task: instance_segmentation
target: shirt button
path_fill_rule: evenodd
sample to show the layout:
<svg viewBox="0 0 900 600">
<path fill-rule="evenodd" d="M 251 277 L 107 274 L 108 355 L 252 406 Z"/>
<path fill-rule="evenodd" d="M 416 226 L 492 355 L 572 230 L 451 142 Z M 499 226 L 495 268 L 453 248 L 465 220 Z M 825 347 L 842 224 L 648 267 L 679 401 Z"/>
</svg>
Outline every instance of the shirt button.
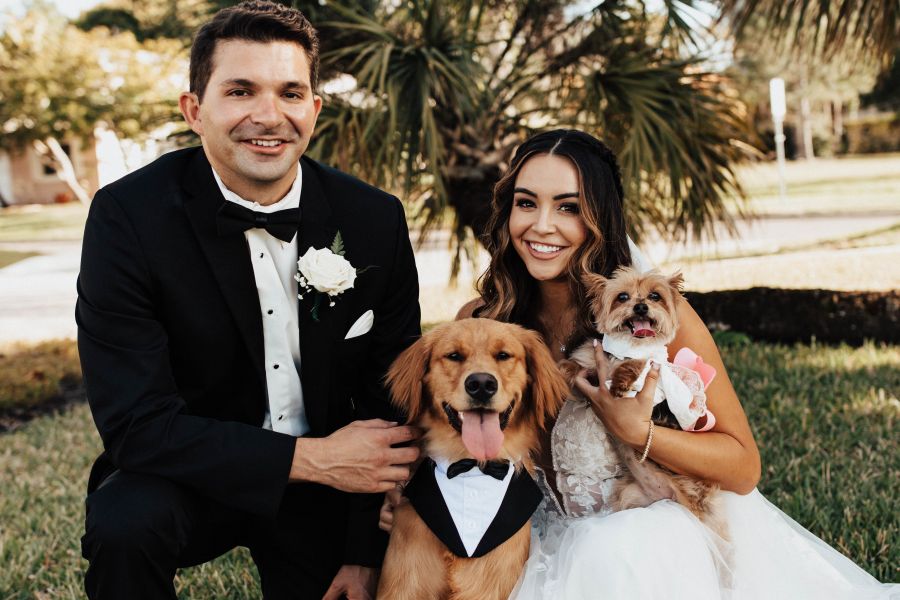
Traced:
<svg viewBox="0 0 900 600">
<path fill-rule="evenodd" d="M 267 314 L 272 315 L 274 313 L 273 309 L 269 309 L 267 312 Z"/>
<path fill-rule="evenodd" d="M 278 365 L 277 363 L 273 365 L 274 370 L 279 368 L 279 363 Z"/>
<path fill-rule="evenodd" d="M 279 415 L 278 418 L 279 421 L 283 420 L 284 416 L 283 414 L 281 415 Z"/>
<path fill-rule="evenodd" d="M 259 258 L 263 258 L 264 257 L 264 253 L 260 253 Z"/>
</svg>

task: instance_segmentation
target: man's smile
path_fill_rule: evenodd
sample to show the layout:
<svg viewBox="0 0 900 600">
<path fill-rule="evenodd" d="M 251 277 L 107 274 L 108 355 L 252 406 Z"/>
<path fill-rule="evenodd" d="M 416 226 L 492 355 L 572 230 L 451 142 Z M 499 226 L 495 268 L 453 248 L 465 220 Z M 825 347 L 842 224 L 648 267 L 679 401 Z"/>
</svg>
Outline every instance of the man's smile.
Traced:
<svg viewBox="0 0 900 600">
<path fill-rule="evenodd" d="M 241 141 L 241 145 L 247 148 L 253 153 L 258 155 L 275 156 L 279 156 L 284 153 L 291 143 L 286 140 L 280 139 L 268 139 L 254 138 Z"/>
</svg>

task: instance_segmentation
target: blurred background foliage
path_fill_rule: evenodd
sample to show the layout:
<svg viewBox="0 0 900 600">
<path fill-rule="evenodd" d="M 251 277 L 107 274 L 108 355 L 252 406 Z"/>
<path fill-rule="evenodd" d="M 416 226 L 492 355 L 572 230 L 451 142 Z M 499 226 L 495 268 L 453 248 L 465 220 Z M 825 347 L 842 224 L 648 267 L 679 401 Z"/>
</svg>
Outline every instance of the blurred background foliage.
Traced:
<svg viewBox="0 0 900 600">
<path fill-rule="evenodd" d="M 326 100 L 310 154 L 402 196 L 415 226 L 450 228 L 457 265 L 484 232 L 491 191 L 515 146 L 532 132 L 558 126 L 585 129 L 603 138 L 618 154 L 625 179 L 631 232 L 637 238 L 652 228 L 669 240 L 711 234 L 715 222 L 729 224 L 742 213 L 743 193 L 734 173 L 736 164 L 771 151 L 767 82 L 775 74 L 786 79 L 798 117 L 790 124 L 792 155 L 831 154 L 854 149 L 842 115 L 858 110 L 861 101 L 895 110 L 900 96 L 896 63 L 900 23 L 897 0 L 870 1 L 610 0 L 599 2 L 545 0 L 282 1 L 303 10 L 319 30 L 322 43 L 321 93 Z M 22 144 L 67 132 L 86 135 L 92 123 L 102 121 L 119 134 L 137 137 L 164 122 L 179 121 L 174 101 L 186 71 L 186 54 L 193 31 L 214 11 L 237 2 L 226 0 L 109 0 L 69 23 L 38 2 L 22 24 L 4 27 L 0 50 L 13 66 L 0 75 L 0 123 L 5 123 L 4 144 Z M 882 126 L 891 136 L 895 114 Z"/>
</svg>

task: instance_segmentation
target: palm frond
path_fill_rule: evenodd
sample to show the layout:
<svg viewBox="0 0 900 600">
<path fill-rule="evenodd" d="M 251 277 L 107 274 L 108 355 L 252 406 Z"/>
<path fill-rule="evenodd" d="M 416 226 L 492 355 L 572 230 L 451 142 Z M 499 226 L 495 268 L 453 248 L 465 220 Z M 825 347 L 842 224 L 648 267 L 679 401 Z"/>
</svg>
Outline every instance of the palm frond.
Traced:
<svg viewBox="0 0 900 600">
<path fill-rule="evenodd" d="M 900 0 L 842 0 L 831 2 L 819 0 L 721 0 L 721 21 L 725 21 L 740 38 L 757 19 L 762 19 L 767 25 L 772 43 L 782 42 L 805 51 L 817 51 L 827 57 L 848 49 L 865 58 L 877 58 L 886 66 L 891 61 L 900 41 Z"/>
<path fill-rule="evenodd" d="M 734 218 L 727 200 L 736 199 L 739 213 L 743 193 L 734 171 L 734 164 L 748 157 L 747 147 L 737 141 L 743 136 L 742 104 L 728 92 L 726 81 L 719 75 L 700 71 L 695 60 L 661 59 L 653 48 L 638 52 L 632 49 L 611 55 L 604 68 L 586 71 L 583 100 L 588 121 L 598 129 L 598 133 L 616 146 L 627 188 L 627 206 L 632 233 L 638 237 L 649 228 L 655 228 L 668 237 L 711 235 L 713 223 L 722 222 L 731 230 Z"/>
</svg>

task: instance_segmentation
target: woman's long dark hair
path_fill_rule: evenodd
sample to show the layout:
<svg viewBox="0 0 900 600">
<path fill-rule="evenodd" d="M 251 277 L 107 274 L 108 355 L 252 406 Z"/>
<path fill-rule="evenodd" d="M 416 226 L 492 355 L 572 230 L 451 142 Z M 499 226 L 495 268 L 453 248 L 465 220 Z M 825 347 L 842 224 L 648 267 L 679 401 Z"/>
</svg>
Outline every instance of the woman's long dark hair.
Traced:
<svg viewBox="0 0 900 600">
<path fill-rule="evenodd" d="M 509 221 L 513 203 L 515 182 L 524 163 L 534 156 L 549 155 L 565 157 L 576 167 L 581 187 L 582 201 L 578 207 L 589 234 L 568 265 L 569 284 L 578 306 L 578 315 L 572 337 L 580 337 L 593 330 L 592 318 L 586 298 L 582 277 L 583 272 L 598 273 L 608 277 L 617 267 L 632 264 L 627 239 L 623 202 L 623 189 L 620 170 L 613 152 L 599 140 L 582 131 L 559 129 L 538 134 L 530 138 L 517 148 L 509 168 L 494 188 L 491 217 L 488 222 L 485 245 L 491 256 L 490 265 L 478 282 L 478 288 L 483 304 L 476 312 L 477 316 L 516 323 L 539 329 L 536 317 L 538 306 L 537 282 L 531 277 L 512 244 L 509 232 Z"/>
</svg>

